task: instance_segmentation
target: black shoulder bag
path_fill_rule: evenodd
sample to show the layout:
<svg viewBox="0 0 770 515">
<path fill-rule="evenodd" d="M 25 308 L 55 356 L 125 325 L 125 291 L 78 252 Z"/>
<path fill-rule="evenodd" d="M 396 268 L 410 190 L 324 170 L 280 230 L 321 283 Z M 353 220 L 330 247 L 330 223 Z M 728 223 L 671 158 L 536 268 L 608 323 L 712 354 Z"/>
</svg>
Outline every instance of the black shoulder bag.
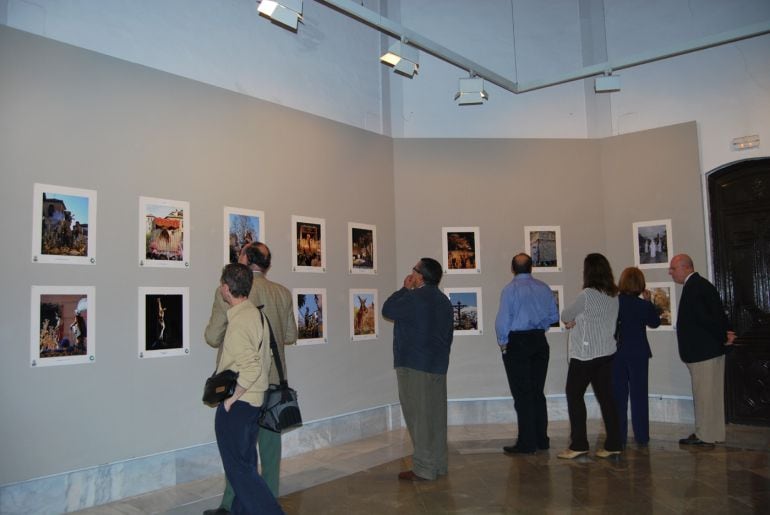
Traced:
<svg viewBox="0 0 770 515">
<path fill-rule="evenodd" d="M 261 427 L 274 432 L 279 433 L 291 428 L 302 425 L 302 420 L 298 402 L 298 396 L 297 391 L 289 387 L 283 373 L 283 367 L 271 325 L 264 314 L 262 314 L 263 324 L 269 329 L 270 346 L 280 379 L 280 385 L 270 384 L 265 396 L 259 421 Z"/>
</svg>

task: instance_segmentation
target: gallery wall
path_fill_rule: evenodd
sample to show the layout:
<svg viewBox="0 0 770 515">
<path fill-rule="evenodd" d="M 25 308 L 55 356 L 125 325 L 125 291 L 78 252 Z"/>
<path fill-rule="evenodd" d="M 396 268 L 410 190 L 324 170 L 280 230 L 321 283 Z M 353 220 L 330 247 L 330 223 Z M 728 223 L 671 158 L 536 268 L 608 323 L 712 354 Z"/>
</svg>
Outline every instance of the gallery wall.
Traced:
<svg viewBox="0 0 770 515">
<path fill-rule="evenodd" d="M 0 405 L 7 416 L 0 427 L 0 484 L 214 441 L 211 411 L 200 403 L 201 383 L 214 367 L 214 353 L 201 341 L 222 261 L 222 212 L 224 205 L 265 211 L 266 241 L 275 253 L 271 277 L 291 288 L 327 288 L 329 343 L 288 349 L 289 380 L 299 391 L 307 422 L 397 402 L 391 352 L 391 324 L 381 321 L 379 339 L 352 343 L 349 338 L 348 288 L 377 288 L 382 302 L 421 256 L 440 256 L 442 226 L 479 226 L 480 230 L 481 274 L 446 277 L 443 286 L 483 288 L 484 335 L 456 337 L 449 373 L 449 396 L 453 399 L 509 396 L 493 332 L 500 288 L 510 279 L 510 256 L 523 248 L 525 225 L 560 225 L 564 271 L 538 275 L 551 284 L 562 284 L 567 302 L 580 290 L 582 258 L 590 251 L 607 252 L 617 271 L 630 264 L 632 222 L 671 217 L 675 249 L 689 249 L 699 267 L 705 260 L 704 227 L 698 191 L 697 132 L 693 123 L 603 140 L 396 140 L 7 28 L 0 28 L 0 173 L 3 259 L 0 323 L 4 356 L 0 363 Z M 92 364 L 38 368 L 30 367 L 30 289 L 32 285 L 94 285 L 96 361 Z M 99 196 L 96 265 L 44 265 L 31 262 L 32 194 L 34 182 L 97 190 Z M 145 360 L 137 359 L 137 288 L 145 286 L 189 286 L 191 350 L 190 356 Z M 186 270 L 143 269 L 137 263 L 140 195 L 190 202 L 191 266 Z M 323 275 L 290 272 L 290 221 L 292 214 L 326 219 L 328 271 Z M 653 333 L 652 393 L 689 395 L 671 332 Z M 379 270 L 376 276 L 350 276 L 347 269 L 346 223 L 353 221 L 377 226 Z M 561 395 L 566 374 L 566 333 L 553 333 L 547 394 Z"/>
<path fill-rule="evenodd" d="M 535 273 L 536 277 L 552 285 L 563 285 L 566 305 L 574 299 L 582 286 L 582 260 L 588 252 L 602 252 L 610 259 L 617 278 L 625 267 L 634 265 L 632 227 L 635 222 L 671 219 L 675 251 L 689 252 L 701 270 L 706 261 L 697 149 L 697 131 L 694 122 L 602 140 L 485 140 L 395 139 L 394 166 L 397 205 L 396 216 L 396 240 L 399 244 L 397 275 L 403 278 L 421 255 L 441 258 L 442 227 L 479 226 L 481 273 L 474 275 L 445 275 L 442 287 L 482 287 L 484 335 L 455 337 L 450 363 L 448 393 L 453 398 L 509 396 L 509 392 L 493 329 L 502 287 L 511 279 L 510 262 L 513 255 L 525 249 L 524 226 L 560 226 L 563 262 L 562 271 Z M 669 331 L 649 332 L 654 355 L 650 368 L 650 394 L 690 396 L 688 374 L 678 357 L 674 333 Z M 565 332 L 550 331 L 551 358 L 545 393 L 563 395 L 568 360 Z M 648 281 L 670 281 L 665 267 L 645 271 Z"/>
<path fill-rule="evenodd" d="M 350 342 L 347 293 L 350 288 L 377 288 L 381 299 L 395 287 L 394 207 L 391 139 L 379 135 L 0 26 L 0 167 L 2 263 L 0 405 L 4 414 L 0 430 L 0 484 L 131 458 L 213 441 L 213 411 L 200 403 L 203 381 L 214 369 L 215 353 L 202 340 L 223 261 L 223 206 L 264 210 L 267 244 L 273 249 L 274 265 L 268 276 L 290 288 L 326 288 L 328 343 L 286 349 L 290 383 L 299 391 L 305 420 L 310 421 L 396 402 L 392 369 L 391 324 L 381 322 L 378 340 Z M 94 287 L 95 332 L 88 337 L 95 347 L 95 363 L 33 368 L 30 364 L 30 290 L 32 285 L 81 285 Z M 31 260 L 33 183 L 96 190 L 97 200 L 96 265 L 35 264 Z M 140 360 L 138 356 L 137 288 L 148 286 L 189 286 L 191 351 L 188 356 Z M 190 202 L 190 269 L 148 269 L 138 266 L 139 196 Z M 326 219 L 327 273 L 290 272 L 290 224 L 292 214 Z M 348 274 L 346 233 L 348 221 L 376 225 L 379 248 L 379 274 L 370 276 Z"/>
</svg>

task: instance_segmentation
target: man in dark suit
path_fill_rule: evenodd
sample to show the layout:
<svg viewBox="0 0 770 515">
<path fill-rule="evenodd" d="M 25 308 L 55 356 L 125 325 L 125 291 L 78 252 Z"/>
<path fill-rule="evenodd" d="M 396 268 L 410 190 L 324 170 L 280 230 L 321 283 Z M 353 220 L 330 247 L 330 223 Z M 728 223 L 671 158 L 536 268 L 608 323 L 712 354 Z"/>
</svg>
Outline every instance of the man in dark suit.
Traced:
<svg viewBox="0 0 770 515">
<path fill-rule="evenodd" d="M 707 280 L 695 272 L 692 259 L 687 254 L 680 254 L 673 257 L 670 263 L 669 273 L 675 282 L 683 285 L 679 306 L 676 326 L 678 345 L 680 357 L 687 366 L 691 375 L 695 421 L 695 432 L 689 436 L 680 440 L 680 444 L 712 447 L 715 442 L 725 442 L 724 395 L 724 362 L 725 346 L 733 344 L 735 333 L 729 330 L 728 321 L 716 288 Z"/>
</svg>

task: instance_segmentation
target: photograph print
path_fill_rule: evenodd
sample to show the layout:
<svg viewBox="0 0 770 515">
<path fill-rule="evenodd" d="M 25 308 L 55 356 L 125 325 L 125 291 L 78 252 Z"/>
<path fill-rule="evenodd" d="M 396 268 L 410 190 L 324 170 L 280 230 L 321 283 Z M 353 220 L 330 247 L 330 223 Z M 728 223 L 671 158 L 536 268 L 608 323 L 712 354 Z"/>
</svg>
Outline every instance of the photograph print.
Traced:
<svg viewBox="0 0 770 515">
<path fill-rule="evenodd" d="M 549 285 L 553 293 L 557 308 L 557 312 L 560 313 L 563 308 L 563 300 L 564 298 L 563 285 Z M 550 331 L 555 332 L 560 332 L 564 329 L 563 324 L 560 320 L 550 325 Z"/>
<path fill-rule="evenodd" d="M 253 242 L 265 242 L 264 237 L 264 212 L 260 211 L 243 209 L 231 207 L 224 207 L 224 264 L 230 264 L 237 263 L 242 248 Z"/>
<path fill-rule="evenodd" d="M 480 252 L 479 227 L 442 227 L 443 264 L 444 273 L 449 274 L 473 274 L 480 273 Z"/>
<path fill-rule="evenodd" d="M 293 259 L 292 270 L 296 272 L 313 272 L 322 273 L 326 271 L 325 254 L 326 249 L 325 240 L 325 219 L 313 218 L 292 215 L 292 253 Z"/>
<path fill-rule="evenodd" d="M 378 325 L 379 321 L 378 312 L 379 308 L 376 289 L 349 289 L 350 301 L 350 336 L 353 341 L 376 339 L 378 335 Z"/>
<path fill-rule="evenodd" d="M 298 331 L 297 345 L 318 344 L 327 342 L 326 331 L 324 316 L 326 305 L 326 289 L 293 289 L 293 298 Z"/>
<path fill-rule="evenodd" d="M 89 363 L 95 360 L 94 329 L 94 287 L 86 286 L 31 286 L 31 367 Z"/>
<path fill-rule="evenodd" d="M 641 269 L 650 268 L 668 268 L 668 263 L 673 256 L 671 223 L 670 219 L 662 220 L 639 222 L 633 223 L 633 231 L 634 253 L 635 265 Z"/>
<path fill-rule="evenodd" d="M 482 300 L 481 287 L 471 287 L 469 288 L 444 288 L 443 290 L 449 299 L 453 309 L 454 335 L 483 335 Z"/>
<path fill-rule="evenodd" d="M 189 291 L 188 287 L 138 287 L 138 358 L 144 358 L 177 356 L 189 354 L 189 307 L 188 303 Z"/>
<path fill-rule="evenodd" d="M 661 325 L 656 329 L 647 328 L 647 330 L 655 331 L 662 330 L 673 330 L 676 317 L 676 310 L 675 287 L 674 282 L 649 282 L 646 286 L 651 295 L 651 301 L 655 306 L 657 312 L 661 320 Z"/>
<path fill-rule="evenodd" d="M 531 256 L 533 264 L 533 272 L 562 272 L 561 245 L 560 226 L 525 226 L 525 239 L 524 250 Z"/>
<path fill-rule="evenodd" d="M 372 225 L 350 222 L 348 224 L 348 240 L 349 274 L 377 274 L 377 268 L 376 226 Z"/>
<path fill-rule="evenodd" d="M 158 267 L 185 268 L 189 267 L 189 256 L 190 238 L 189 231 L 190 223 L 189 202 L 143 197 L 139 197 L 139 265 L 145 267 Z"/>
<path fill-rule="evenodd" d="M 33 189 L 33 236 L 32 261 L 38 263 L 77 264 L 95 264 L 96 214 L 96 191 L 35 183 Z"/>
</svg>

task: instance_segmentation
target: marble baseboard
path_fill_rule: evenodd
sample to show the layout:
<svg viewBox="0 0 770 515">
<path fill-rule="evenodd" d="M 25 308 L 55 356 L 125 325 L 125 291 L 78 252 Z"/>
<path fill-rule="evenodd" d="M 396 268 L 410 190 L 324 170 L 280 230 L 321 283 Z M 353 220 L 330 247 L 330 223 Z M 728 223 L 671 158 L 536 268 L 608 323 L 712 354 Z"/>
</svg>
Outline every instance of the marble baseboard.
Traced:
<svg viewBox="0 0 770 515">
<path fill-rule="evenodd" d="M 34 513 L 43 515 L 67 513 L 222 474 L 223 470 L 216 443 L 212 442 L 188 448 L 173 450 L 168 452 L 0 486 L 0 514 L 9 515 Z M 283 435 L 283 456 L 288 457 L 377 435 L 404 426 L 399 404 L 382 406 L 329 418 L 307 422 L 304 426 Z M 511 398 L 488 398 L 484 399 L 455 399 L 448 401 L 448 425 L 462 425 L 516 423 L 516 417 Z M 650 395 L 650 421 L 691 424 L 694 419 L 692 401 L 690 397 Z M 547 397 L 549 420 L 568 420 L 565 395 L 551 395 Z M 599 408 L 592 394 L 586 394 L 586 402 L 589 419 L 600 418 Z"/>
</svg>

